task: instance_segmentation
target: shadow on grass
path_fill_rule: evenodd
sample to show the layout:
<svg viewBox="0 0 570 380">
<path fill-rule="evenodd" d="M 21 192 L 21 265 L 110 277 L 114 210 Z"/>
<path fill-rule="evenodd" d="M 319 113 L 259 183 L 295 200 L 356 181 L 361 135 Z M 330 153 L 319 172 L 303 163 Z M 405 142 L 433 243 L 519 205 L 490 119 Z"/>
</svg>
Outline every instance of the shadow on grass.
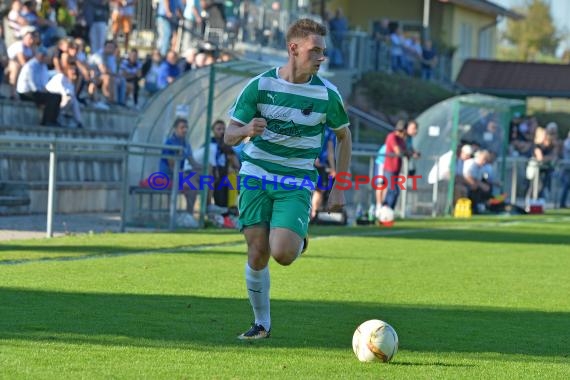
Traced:
<svg viewBox="0 0 570 380">
<path fill-rule="evenodd" d="M 422 228 L 414 227 L 389 228 L 372 226 L 360 227 L 346 229 L 319 227 L 312 231 L 312 236 L 318 236 L 337 235 L 358 237 L 359 236 L 372 237 L 413 240 L 439 240 L 448 242 L 453 241 L 489 243 L 537 244 L 560 245 L 570 245 L 570 234 L 560 231 L 560 229 L 553 231 L 549 225 L 545 225 L 543 229 L 531 232 L 527 229 L 519 231 L 507 230 L 502 227 L 493 228 L 489 227 L 484 228 L 480 227 L 469 229 L 448 228 L 442 227 L 435 228 L 426 221 L 426 226 Z"/>
<path fill-rule="evenodd" d="M 428 352 L 460 352 L 475 353 L 490 352 L 536 356 L 568 356 L 570 344 L 569 329 L 570 313 L 551 313 L 521 310 L 441 307 L 414 305 L 392 305 L 303 301 L 272 300 L 273 334 L 271 339 L 253 344 L 240 342 L 235 337 L 248 327 L 251 311 L 247 299 L 209 298 L 190 296 L 147 295 L 92 293 L 73 293 L 6 288 L 0 288 L 0 338 L 34 342 L 42 341 L 116 346 L 169 347 L 191 348 L 195 350 L 211 350 L 213 346 L 257 348 L 261 347 L 290 348 L 350 349 L 353 331 L 359 323 L 369 319 L 382 319 L 392 324 L 399 333 L 401 349 Z"/>
<path fill-rule="evenodd" d="M 3 252 L 33 252 L 32 256 L 24 257 L 20 258 L 16 255 L 9 258 L 0 259 L 0 265 L 22 264 L 35 262 L 56 261 L 69 261 L 89 259 L 101 257 L 119 257 L 127 255 L 169 253 L 170 254 L 191 254 L 209 252 L 207 253 L 243 255 L 243 252 L 229 252 L 216 250 L 213 248 L 222 248 L 241 244 L 245 244 L 243 238 L 237 236 L 237 240 L 210 244 L 186 244 L 175 246 L 159 248 L 129 247 L 119 246 L 97 245 L 90 246 L 84 245 L 23 245 L 7 243 L 0 247 L 0 254 Z"/>
</svg>

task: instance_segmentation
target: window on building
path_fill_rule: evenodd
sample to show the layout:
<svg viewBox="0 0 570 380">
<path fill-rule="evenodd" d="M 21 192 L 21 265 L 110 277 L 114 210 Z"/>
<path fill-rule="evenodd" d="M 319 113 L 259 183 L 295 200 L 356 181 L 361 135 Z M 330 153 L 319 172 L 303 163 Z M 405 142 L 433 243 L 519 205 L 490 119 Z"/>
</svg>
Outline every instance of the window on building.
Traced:
<svg viewBox="0 0 570 380">
<path fill-rule="evenodd" d="M 458 51 L 459 57 L 463 60 L 472 57 L 473 54 L 472 49 L 472 40 L 473 30 L 472 25 L 466 23 L 462 23 L 460 27 L 460 43 Z"/>
</svg>

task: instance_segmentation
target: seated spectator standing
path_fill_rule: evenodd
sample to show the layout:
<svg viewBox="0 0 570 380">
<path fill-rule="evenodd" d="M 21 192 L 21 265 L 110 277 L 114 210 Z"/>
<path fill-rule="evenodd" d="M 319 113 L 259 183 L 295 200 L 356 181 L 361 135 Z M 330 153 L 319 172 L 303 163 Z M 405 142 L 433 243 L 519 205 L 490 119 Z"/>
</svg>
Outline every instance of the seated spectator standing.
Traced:
<svg viewBox="0 0 570 380">
<path fill-rule="evenodd" d="M 198 176 L 202 170 L 202 166 L 194 160 L 191 147 L 187 140 L 188 126 L 188 122 L 182 118 L 177 118 L 174 122 L 168 137 L 164 144 L 166 145 L 183 147 L 183 156 L 177 169 L 176 159 L 165 157 L 161 158 L 159 168 L 160 172 L 168 175 L 171 179 L 180 172 L 185 170 L 184 177 L 192 172 L 197 173 L 189 179 L 196 189 L 199 189 L 199 180 Z M 188 189 L 185 185 L 185 194 L 187 202 L 187 211 L 191 213 L 193 212 L 195 201 L 199 190 Z M 166 156 L 177 154 L 172 150 L 166 149 L 161 152 Z M 190 166 L 184 166 L 185 160 L 187 160 Z"/>
<path fill-rule="evenodd" d="M 45 61 L 47 57 L 47 50 L 42 47 L 37 49 L 35 56 L 22 67 L 17 83 L 17 91 L 21 99 L 35 102 L 38 106 L 43 104 L 44 107 L 41 125 L 48 126 L 59 126 L 57 121 L 59 113 L 59 106 L 61 102 L 61 95 L 47 92 L 46 85 L 48 82 L 48 70 Z"/>
<path fill-rule="evenodd" d="M 159 90 L 165 88 L 175 80 L 180 75 L 181 71 L 178 65 L 178 58 L 177 53 L 171 50 L 166 54 L 166 60 L 161 63 L 158 73 L 157 84 Z"/>
</svg>

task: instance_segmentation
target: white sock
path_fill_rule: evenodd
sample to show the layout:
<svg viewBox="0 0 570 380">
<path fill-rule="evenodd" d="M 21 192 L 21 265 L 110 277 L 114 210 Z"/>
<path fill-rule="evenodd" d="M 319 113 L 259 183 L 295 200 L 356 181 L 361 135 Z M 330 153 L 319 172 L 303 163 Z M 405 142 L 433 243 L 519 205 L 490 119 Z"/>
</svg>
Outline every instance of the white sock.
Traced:
<svg viewBox="0 0 570 380">
<path fill-rule="evenodd" d="M 254 312 L 255 320 L 255 324 L 263 326 L 268 332 L 271 328 L 270 309 L 270 296 L 269 292 L 270 288 L 270 279 L 268 266 L 261 270 L 258 271 L 252 270 L 246 262 L 245 270 L 245 274 L 248 296 Z"/>
<path fill-rule="evenodd" d="M 304 245 L 304 239 L 302 239 L 298 251 L 296 255 L 296 259 L 297 258 L 301 255 Z"/>
</svg>

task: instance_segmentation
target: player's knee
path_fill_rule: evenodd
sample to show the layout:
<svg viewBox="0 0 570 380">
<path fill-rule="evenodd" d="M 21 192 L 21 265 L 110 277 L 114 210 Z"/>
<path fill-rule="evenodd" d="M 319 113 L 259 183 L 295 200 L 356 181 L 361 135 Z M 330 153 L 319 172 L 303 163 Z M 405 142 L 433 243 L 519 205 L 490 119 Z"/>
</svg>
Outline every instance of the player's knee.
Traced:
<svg viewBox="0 0 570 380">
<path fill-rule="evenodd" d="M 281 265 L 286 266 L 292 264 L 295 259 L 298 253 L 288 249 L 275 249 L 277 250 L 272 250 L 271 254 L 272 254 L 273 258 Z"/>
<path fill-rule="evenodd" d="M 248 261 L 252 267 L 252 268 L 256 269 L 258 268 L 263 269 L 267 264 L 269 256 L 269 248 L 261 245 L 253 245 L 248 248 Z"/>
</svg>

